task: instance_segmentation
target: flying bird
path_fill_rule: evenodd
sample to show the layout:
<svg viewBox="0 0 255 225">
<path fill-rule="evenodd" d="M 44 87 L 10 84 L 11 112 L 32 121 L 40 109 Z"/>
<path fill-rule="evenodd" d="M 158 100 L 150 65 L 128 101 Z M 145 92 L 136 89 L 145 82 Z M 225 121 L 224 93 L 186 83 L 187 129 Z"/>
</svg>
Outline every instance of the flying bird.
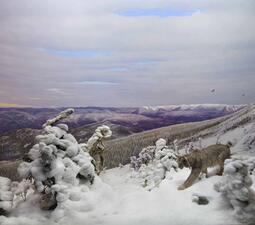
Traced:
<svg viewBox="0 0 255 225">
<path fill-rule="evenodd" d="M 215 89 L 212 89 L 211 92 L 214 93 L 215 91 Z"/>
</svg>

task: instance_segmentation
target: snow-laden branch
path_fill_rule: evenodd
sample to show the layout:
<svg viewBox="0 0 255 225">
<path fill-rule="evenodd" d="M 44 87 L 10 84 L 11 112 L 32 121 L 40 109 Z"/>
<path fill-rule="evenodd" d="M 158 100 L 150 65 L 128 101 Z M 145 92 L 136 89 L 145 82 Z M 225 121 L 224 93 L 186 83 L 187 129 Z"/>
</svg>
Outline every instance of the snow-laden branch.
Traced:
<svg viewBox="0 0 255 225">
<path fill-rule="evenodd" d="M 224 173 L 222 179 L 219 183 L 215 184 L 216 191 L 221 192 L 225 198 L 229 201 L 234 210 L 234 215 L 242 222 L 246 224 L 255 224 L 255 191 L 251 188 L 252 184 L 252 180 L 249 174 L 249 166 L 247 162 L 243 160 L 237 159 L 229 159 L 225 161 Z M 253 164 L 255 163 L 253 160 Z"/>
<path fill-rule="evenodd" d="M 67 109 L 63 111 L 58 115 L 55 117 L 51 119 L 47 120 L 47 122 L 43 124 L 43 128 L 45 128 L 47 126 L 51 126 L 55 124 L 61 120 L 64 119 L 68 118 L 70 115 L 74 113 L 74 109 L 70 108 L 68 109 Z"/>
</svg>

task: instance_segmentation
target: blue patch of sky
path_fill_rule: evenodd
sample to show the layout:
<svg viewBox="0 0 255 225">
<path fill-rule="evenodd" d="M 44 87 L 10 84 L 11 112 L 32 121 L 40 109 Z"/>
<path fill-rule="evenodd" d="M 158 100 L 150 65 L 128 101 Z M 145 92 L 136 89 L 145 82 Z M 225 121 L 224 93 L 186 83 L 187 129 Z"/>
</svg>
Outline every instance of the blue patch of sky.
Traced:
<svg viewBox="0 0 255 225">
<path fill-rule="evenodd" d="M 118 12 L 116 14 L 121 16 L 128 17 L 141 17 L 148 16 L 167 17 L 178 17 L 187 16 L 191 16 L 195 13 L 201 12 L 200 11 L 200 9 L 188 10 L 180 10 L 174 9 L 176 10 L 170 9 L 163 9 L 156 8 L 152 9 L 131 9 Z"/>
<path fill-rule="evenodd" d="M 76 84 L 81 85 L 116 85 L 120 84 L 118 82 L 108 81 L 104 81 L 90 80 L 86 80 L 84 81 L 76 82 Z"/>
<path fill-rule="evenodd" d="M 125 67 L 114 67 L 110 69 L 110 71 L 115 72 L 125 72 L 129 71 L 129 69 Z"/>
<path fill-rule="evenodd" d="M 139 61 L 134 64 L 138 65 L 150 65 L 159 63 L 159 61 L 157 60 L 146 59 Z"/>
<path fill-rule="evenodd" d="M 137 68 L 141 69 L 139 68 L 145 68 L 150 65 L 154 65 L 159 63 L 160 61 L 157 60 L 145 59 L 143 60 L 142 60 L 134 62 L 127 62 L 125 66 L 121 67 L 123 66 L 117 67 L 111 67 L 109 70 L 113 72 L 127 72 L 131 70 L 136 70 Z"/>
<path fill-rule="evenodd" d="M 38 50 L 45 52 L 49 54 L 60 56 L 69 57 L 92 57 L 109 56 L 112 54 L 111 51 L 107 51 L 91 50 L 62 50 L 46 48 L 39 48 Z"/>
</svg>

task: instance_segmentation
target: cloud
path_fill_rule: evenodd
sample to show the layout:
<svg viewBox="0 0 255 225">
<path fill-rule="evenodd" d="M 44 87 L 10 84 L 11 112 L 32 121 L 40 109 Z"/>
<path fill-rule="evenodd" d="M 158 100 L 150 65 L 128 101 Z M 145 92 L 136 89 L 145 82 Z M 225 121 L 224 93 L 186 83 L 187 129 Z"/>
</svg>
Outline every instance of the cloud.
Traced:
<svg viewBox="0 0 255 225">
<path fill-rule="evenodd" d="M 64 94 L 65 93 L 64 90 L 57 88 L 48 88 L 50 89 L 46 89 L 46 91 L 53 92 L 59 94 Z"/>
<path fill-rule="evenodd" d="M 200 11 L 199 9 L 193 10 L 182 10 L 164 9 L 155 8 L 151 9 L 131 9 L 115 13 L 118 15 L 126 17 L 140 17 L 147 16 L 166 17 L 172 17 L 187 16 L 191 16 L 195 13 L 199 13 Z"/>
<path fill-rule="evenodd" d="M 116 82 L 102 81 L 80 81 L 82 82 L 78 82 L 75 84 L 82 85 L 116 85 L 120 84 Z"/>
<path fill-rule="evenodd" d="M 54 55 L 58 56 L 73 57 L 93 57 L 106 56 L 110 56 L 111 54 L 111 52 L 109 51 L 100 51 L 86 50 L 88 51 L 82 50 L 60 50 L 54 49 L 40 48 L 37 50 L 41 51 Z"/>
<path fill-rule="evenodd" d="M 11 1 L 3 0 L 0 4 L 0 24 L 1 28 L 0 37 L 0 102 L 14 102 L 20 105 L 45 106 L 74 106 L 74 101 L 77 106 L 95 105 L 114 106 L 157 105 L 188 103 L 245 103 L 255 101 L 255 81 L 254 76 L 255 66 L 254 62 L 255 54 L 255 30 L 253 23 L 255 16 L 255 2 L 250 0 L 245 1 L 235 0 L 231 1 L 207 0 L 188 1 L 184 0 L 132 0 L 128 1 L 112 0 L 95 0 L 91 1 L 83 0 L 72 1 L 68 0 L 15 0 Z M 212 95 L 210 89 L 216 88 L 218 92 Z M 241 96 L 245 91 L 245 97 Z"/>
</svg>

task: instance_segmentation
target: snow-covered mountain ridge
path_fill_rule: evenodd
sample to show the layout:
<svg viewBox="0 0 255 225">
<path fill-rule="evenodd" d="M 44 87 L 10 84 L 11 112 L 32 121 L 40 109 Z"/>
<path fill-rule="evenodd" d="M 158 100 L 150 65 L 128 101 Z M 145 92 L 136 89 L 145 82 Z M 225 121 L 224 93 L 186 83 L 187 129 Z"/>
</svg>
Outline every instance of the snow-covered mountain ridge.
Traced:
<svg viewBox="0 0 255 225">
<path fill-rule="evenodd" d="M 160 110 L 191 110 L 200 109 L 200 110 L 204 109 L 204 110 L 208 109 L 212 109 L 225 110 L 229 112 L 233 112 L 238 110 L 246 106 L 247 105 L 237 105 L 219 104 L 185 104 L 181 105 L 172 105 L 154 106 L 144 106 L 139 110 L 150 111 L 155 111 L 153 112 Z"/>
<path fill-rule="evenodd" d="M 241 105 L 231 105 L 209 104 L 199 104 L 195 105 L 179 105 L 159 106 L 129 107 L 81 107 L 73 108 L 76 110 L 76 114 L 72 116 L 73 117 L 66 121 L 70 128 L 77 128 L 86 125 L 109 122 L 113 124 L 127 127 L 132 131 L 139 132 L 159 127 L 188 122 L 200 121 L 220 117 L 234 112 L 245 106 Z M 0 108 L 0 134 L 5 132 L 12 131 L 23 128 L 39 129 L 44 121 L 48 118 L 56 115 L 65 108 Z"/>
</svg>

